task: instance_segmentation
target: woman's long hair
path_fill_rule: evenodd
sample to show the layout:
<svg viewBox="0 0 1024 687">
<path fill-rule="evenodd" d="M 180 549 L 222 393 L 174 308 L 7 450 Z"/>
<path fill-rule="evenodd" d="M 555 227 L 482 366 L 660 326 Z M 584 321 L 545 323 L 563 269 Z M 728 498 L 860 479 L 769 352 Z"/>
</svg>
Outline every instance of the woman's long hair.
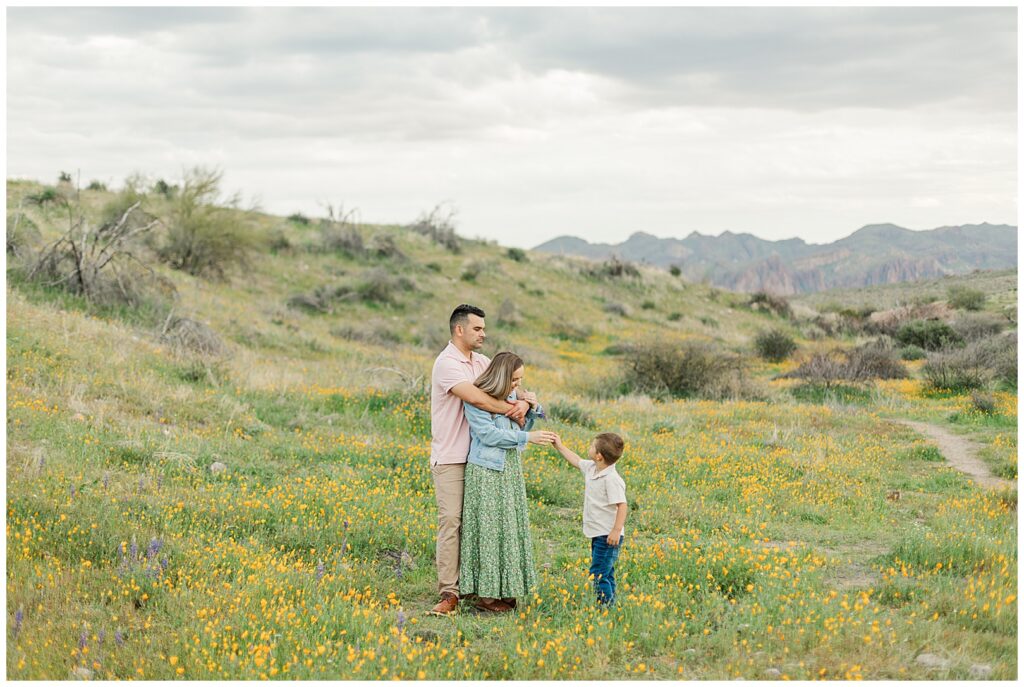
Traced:
<svg viewBox="0 0 1024 687">
<path fill-rule="evenodd" d="M 487 369 L 476 379 L 474 385 L 489 395 L 500 400 L 506 399 L 512 390 L 512 378 L 515 371 L 524 365 L 522 359 L 517 355 L 508 351 L 503 351 L 495 355 Z"/>
</svg>

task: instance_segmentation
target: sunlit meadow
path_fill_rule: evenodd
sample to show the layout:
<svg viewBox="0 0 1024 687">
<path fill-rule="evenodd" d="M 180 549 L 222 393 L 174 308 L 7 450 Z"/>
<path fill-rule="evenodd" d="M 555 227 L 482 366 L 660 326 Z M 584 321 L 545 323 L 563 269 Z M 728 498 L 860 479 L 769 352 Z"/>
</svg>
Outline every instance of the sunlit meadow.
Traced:
<svg viewBox="0 0 1024 687">
<path fill-rule="evenodd" d="M 943 423 L 984 446 L 981 456 L 999 475 L 1016 480 L 1016 393 L 998 392 L 996 414 L 978 415 L 966 395 L 930 396 L 917 379 L 878 383 L 857 399 L 798 403 L 786 394 L 790 382 L 768 380 L 791 363 L 755 367 L 767 390 L 764 402 L 661 401 L 600 392 L 617 364 L 604 350 L 619 339 L 704 336 L 718 329 L 728 341 L 744 343 L 770 316 L 738 309 L 730 296 L 665 280 L 618 291 L 577 278 L 561 261 L 514 263 L 496 245 L 474 244 L 458 257 L 389 229 L 404 242 L 420 287 L 401 308 L 352 307 L 330 318 L 295 314 L 282 306 L 286 297 L 347 262 L 320 256 L 268 256 L 244 279 L 216 285 L 177 275 L 182 300 L 232 342 L 234 353 L 209 375 L 199 375 L 144 327 L 31 291 L 7 288 L 7 676 L 11 679 L 733 679 L 969 679 L 988 666 L 987 678 L 1017 678 L 1017 491 L 982 489 L 944 463 L 932 443 L 888 419 L 904 416 Z M 512 615 L 426 616 L 436 599 L 433 552 L 436 512 L 429 470 L 429 404 L 424 385 L 451 306 L 465 300 L 496 309 L 508 285 L 457 278 L 466 259 L 482 259 L 505 282 L 520 281 L 522 322 L 517 328 L 492 326 L 497 344 L 524 352 L 527 385 L 547 400 L 578 407 L 580 420 L 546 422 L 580 452 L 595 431 L 619 431 L 628 444 L 619 466 L 630 500 L 626 542 L 619 562 L 620 598 L 612 610 L 595 607 L 587 575 L 589 548 L 580 531 L 582 487 L 578 474 L 551 450 L 531 447 L 524 458 L 539 587 Z M 341 340 L 328 333 L 340 318 L 354 326 L 389 328 L 401 336 L 391 344 Z M 610 297 L 631 303 L 654 299 L 657 308 L 634 306 L 628 325 L 601 310 Z M 578 336 L 549 336 L 548 329 L 563 319 L 588 330 Z M 942 658 L 940 666 L 918 661 L 923 653 Z"/>
</svg>

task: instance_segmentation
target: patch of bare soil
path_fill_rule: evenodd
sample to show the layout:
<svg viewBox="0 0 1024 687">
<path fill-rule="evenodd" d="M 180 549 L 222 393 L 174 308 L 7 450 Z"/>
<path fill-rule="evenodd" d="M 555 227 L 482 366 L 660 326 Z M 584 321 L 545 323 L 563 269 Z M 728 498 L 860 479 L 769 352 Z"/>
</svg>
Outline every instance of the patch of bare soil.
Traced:
<svg viewBox="0 0 1024 687">
<path fill-rule="evenodd" d="M 986 464 L 976 456 L 979 448 L 976 443 L 950 432 L 939 426 L 923 422 L 907 420 L 894 420 L 894 422 L 905 425 L 926 436 L 937 444 L 940 452 L 950 465 L 967 475 L 980 486 L 990 489 L 1011 488 L 1016 490 L 1016 482 L 1003 479 L 993 475 Z"/>
</svg>

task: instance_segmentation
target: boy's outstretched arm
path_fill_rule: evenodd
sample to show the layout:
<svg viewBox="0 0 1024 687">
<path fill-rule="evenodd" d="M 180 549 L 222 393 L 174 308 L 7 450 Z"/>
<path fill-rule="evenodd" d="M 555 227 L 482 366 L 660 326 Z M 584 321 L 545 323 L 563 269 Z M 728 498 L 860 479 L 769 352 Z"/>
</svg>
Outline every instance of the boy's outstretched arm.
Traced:
<svg viewBox="0 0 1024 687">
<path fill-rule="evenodd" d="M 579 468 L 581 458 L 562 443 L 560 436 L 556 434 L 553 445 L 566 460 L 572 465 L 577 468 Z"/>
</svg>

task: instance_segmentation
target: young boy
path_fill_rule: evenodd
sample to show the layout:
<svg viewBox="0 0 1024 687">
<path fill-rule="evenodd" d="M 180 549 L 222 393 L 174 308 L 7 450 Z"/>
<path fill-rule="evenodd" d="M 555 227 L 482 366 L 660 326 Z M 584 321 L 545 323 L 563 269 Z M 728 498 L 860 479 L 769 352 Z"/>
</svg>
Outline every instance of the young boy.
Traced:
<svg viewBox="0 0 1024 687">
<path fill-rule="evenodd" d="M 621 437 L 613 433 L 601 433 L 596 436 L 588 450 L 590 460 L 582 459 L 563 444 L 560 437 L 556 435 L 554 446 L 567 461 L 583 473 L 585 486 L 583 516 L 583 532 L 591 541 L 592 563 L 589 571 L 594 577 L 598 604 L 613 605 L 615 600 L 615 586 L 614 567 L 624 538 L 623 529 L 628 508 L 625 493 L 625 483 L 616 471 L 615 464 L 623 453 L 624 443 Z"/>
</svg>

